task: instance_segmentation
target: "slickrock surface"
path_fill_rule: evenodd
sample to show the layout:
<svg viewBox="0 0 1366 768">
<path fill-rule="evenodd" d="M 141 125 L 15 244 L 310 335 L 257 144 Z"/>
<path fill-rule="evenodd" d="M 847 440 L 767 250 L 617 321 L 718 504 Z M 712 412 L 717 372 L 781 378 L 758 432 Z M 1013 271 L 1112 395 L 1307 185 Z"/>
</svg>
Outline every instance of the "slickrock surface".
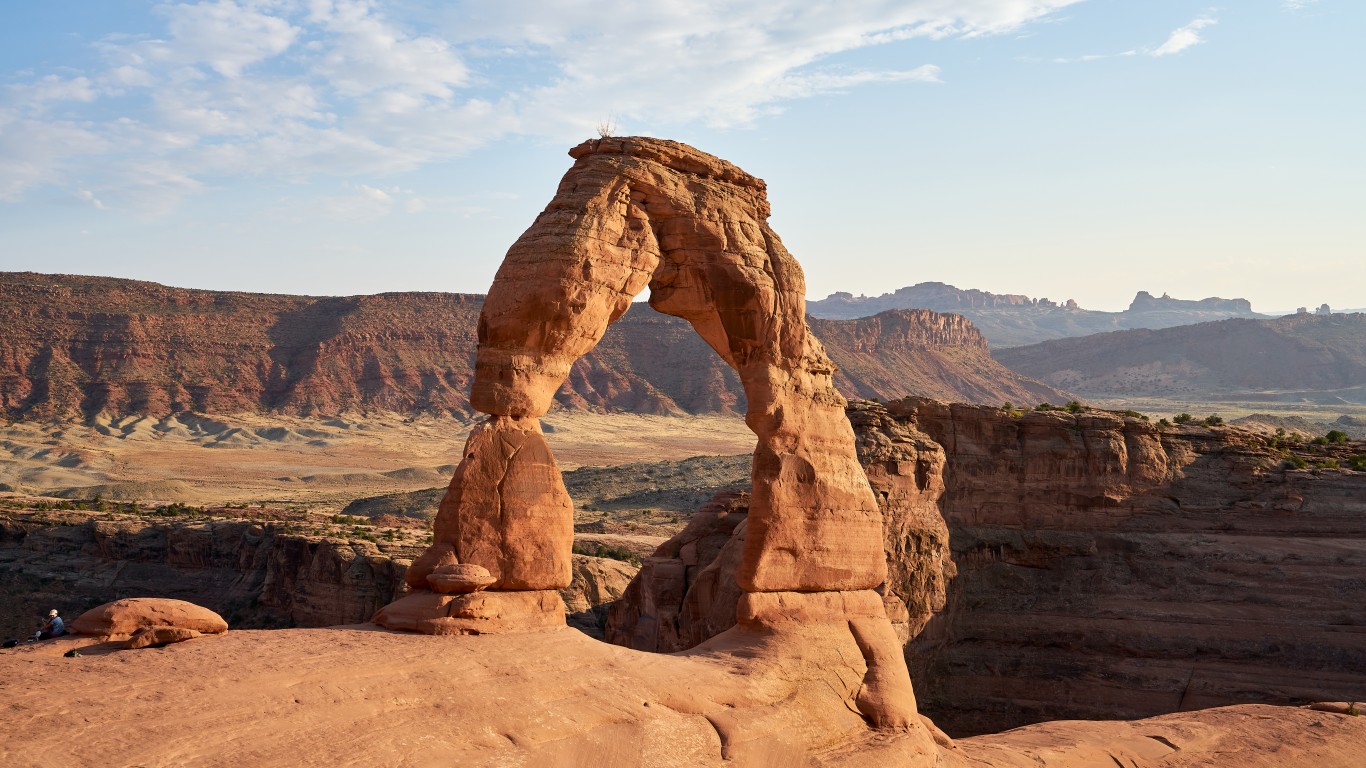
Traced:
<svg viewBox="0 0 1366 768">
<path fill-rule="evenodd" d="M 217 638 L 128 653 L 87 648 L 79 659 L 61 657 L 89 640 L 61 639 L 0 652 L 0 695 L 8 706 L 0 734 L 0 764 L 21 768 L 113 762 L 150 768 L 317 765 L 626 767 L 651 766 L 810 766 L 942 768 L 1196 768 L 1314 768 L 1359 765 L 1366 748 L 1366 717 L 1254 705 L 1180 714 L 1131 723 L 1049 723 L 993 736 L 958 740 L 955 749 L 925 745 L 906 736 L 872 731 L 842 701 L 859 679 L 831 673 L 830 638 L 807 631 L 791 643 L 775 635 L 747 638 L 746 647 L 764 650 L 763 661 L 725 646 L 682 656 L 651 655 L 610 646 L 567 630 L 501 636 L 433 637 L 345 628 L 231 632 Z"/>
<path fill-rule="evenodd" d="M 187 411 L 214 414 L 264 413 L 319 416 L 373 412 L 473 414 L 468 397 L 482 295 L 404 292 L 348 297 L 304 297 L 184 289 L 115 278 L 0 272 L 0 408 L 10 419 L 81 419 L 97 415 L 165 417 Z M 980 335 L 961 320 L 937 314 L 893 312 L 871 330 L 867 323 L 818 322 L 816 335 L 829 334 L 828 350 L 845 371 L 835 382 L 847 395 L 893 398 L 912 393 L 970 402 L 1066 400 L 1056 389 L 1012 374 L 980 347 Z M 652 414 L 738 414 L 744 412 L 744 392 L 734 371 L 683 321 L 637 304 L 605 334 L 598 347 L 576 362 L 556 397 L 559 406 Z M 859 346 L 844 346 L 857 335 Z"/>
</svg>

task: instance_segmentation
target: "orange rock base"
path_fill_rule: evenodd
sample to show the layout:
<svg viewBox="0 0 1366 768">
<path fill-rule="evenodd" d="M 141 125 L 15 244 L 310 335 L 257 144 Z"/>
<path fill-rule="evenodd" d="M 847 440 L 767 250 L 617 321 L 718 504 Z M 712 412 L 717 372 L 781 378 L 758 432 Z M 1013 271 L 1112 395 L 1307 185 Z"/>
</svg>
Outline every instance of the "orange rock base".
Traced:
<svg viewBox="0 0 1366 768">
<path fill-rule="evenodd" d="M 430 635 L 462 635 L 503 634 L 565 627 L 565 604 L 556 590 L 534 591 L 483 591 L 466 594 L 447 594 L 425 591 L 414 592 L 382 608 L 372 619 L 375 623 L 392 629 L 412 631 Z"/>
</svg>

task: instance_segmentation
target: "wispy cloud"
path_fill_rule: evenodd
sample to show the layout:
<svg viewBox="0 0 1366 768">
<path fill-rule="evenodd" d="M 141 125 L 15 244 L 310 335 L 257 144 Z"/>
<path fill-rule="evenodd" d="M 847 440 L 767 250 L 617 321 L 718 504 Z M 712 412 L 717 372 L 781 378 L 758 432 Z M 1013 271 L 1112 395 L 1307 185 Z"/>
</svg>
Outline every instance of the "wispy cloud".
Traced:
<svg viewBox="0 0 1366 768">
<path fill-rule="evenodd" d="M 1317 0 L 1282 0 L 1281 4 L 1283 8 L 1292 11 L 1297 11 L 1315 4 L 1319 1 Z"/>
<path fill-rule="evenodd" d="M 1055 57 L 1048 61 L 1058 64 L 1084 63 L 1114 58 L 1144 55 L 1152 57 L 1160 57 L 1176 54 L 1204 41 L 1198 32 L 1204 28 L 1218 23 L 1217 19 L 1209 15 L 1204 15 L 1173 31 L 1163 43 L 1155 48 L 1151 47 L 1135 48 L 1116 53 L 1094 54 L 1066 57 Z M 1312 2 L 1316 0 L 1302 0 L 1302 2 Z M 1027 59 L 1036 62 L 1041 59 Z"/>
<path fill-rule="evenodd" d="M 1014 33 L 1079 0 L 872 0 L 835 4 L 785 0 L 764 4 L 727 0 L 634 4 L 608 13 L 590 0 L 437 3 L 426 0 L 207 0 L 157 5 L 158 29 L 108 37 L 95 44 L 102 63 L 88 70 L 13 75 L 0 94 L 0 200 L 18 201 L 37 188 L 54 187 L 112 209 L 164 210 L 181 197 L 232 178 L 259 175 L 288 178 L 394 174 L 457 156 L 511 133 L 565 140 L 588 136 L 602 116 L 612 113 L 625 131 L 657 132 L 689 124 L 745 126 L 797 99 L 879 84 L 940 82 L 939 66 L 914 61 L 910 67 L 850 70 L 830 60 L 841 53 L 911 39 L 939 40 Z M 421 209 L 426 203 L 390 200 L 387 211 Z M 405 25 L 404 12 L 423 21 Z M 365 197 L 358 187 L 347 197 Z"/>
<path fill-rule="evenodd" d="M 1147 53 L 1152 56 L 1157 57 L 1176 54 L 1203 42 L 1199 32 L 1203 28 L 1216 24 L 1217 20 L 1210 16 L 1202 16 L 1195 19 L 1188 24 L 1173 31 L 1165 42 Z"/>
</svg>

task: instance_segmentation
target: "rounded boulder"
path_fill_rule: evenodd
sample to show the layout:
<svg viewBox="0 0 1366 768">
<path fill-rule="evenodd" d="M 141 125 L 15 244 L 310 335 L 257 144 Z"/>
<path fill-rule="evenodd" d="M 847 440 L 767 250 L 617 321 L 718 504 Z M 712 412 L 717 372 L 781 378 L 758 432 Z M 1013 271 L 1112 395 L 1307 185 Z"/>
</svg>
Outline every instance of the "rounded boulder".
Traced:
<svg viewBox="0 0 1366 768">
<path fill-rule="evenodd" d="M 228 623 L 215 612 L 186 601 L 161 598 L 128 598 L 107 603 L 85 612 L 69 625 L 74 634 L 110 637 L 126 637 L 146 628 L 173 628 L 191 630 L 203 634 L 219 634 L 228 631 Z"/>
</svg>

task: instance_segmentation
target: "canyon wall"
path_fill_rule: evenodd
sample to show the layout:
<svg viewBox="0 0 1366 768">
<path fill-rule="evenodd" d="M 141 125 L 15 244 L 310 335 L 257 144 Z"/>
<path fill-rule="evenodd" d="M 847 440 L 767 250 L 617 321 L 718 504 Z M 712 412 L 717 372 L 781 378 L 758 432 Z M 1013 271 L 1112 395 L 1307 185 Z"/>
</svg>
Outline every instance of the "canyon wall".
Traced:
<svg viewBox="0 0 1366 768">
<path fill-rule="evenodd" d="M 1337 469 L 1288 469 L 1264 438 L 1232 428 L 1178 427 L 1161 430 L 1144 420 L 1104 411 L 1008 413 L 1000 409 L 909 398 L 887 404 L 851 403 L 862 462 L 883 508 L 891 578 L 883 589 L 889 604 L 905 604 L 906 654 L 922 709 L 951 734 L 981 733 L 1049 719 L 1138 717 L 1232 703 L 1281 703 L 1360 698 L 1366 677 L 1366 473 Z M 607 640 L 647 650 L 678 651 L 718 630 L 732 600 L 726 553 L 745 529 L 736 509 L 705 516 L 657 552 L 610 612 Z"/>
<path fill-rule="evenodd" d="M 483 296 L 439 293 L 398 293 L 344 297 L 305 297 L 182 289 L 124 279 L 0 272 L 0 409 L 11 419 L 80 419 L 99 413 L 163 416 L 184 411 L 211 413 L 271 412 L 319 416 L 369 411 L 473 413 L 468 400 L 477 323 Z M 893 398 L 915 393 L 973 402 L 1064 400 L 1062 392 L 1014 374 L 992 360 L 975 329 L 959 317 L 900 311 L 857 323 L 818 322 L 830 354 L 844 370 L 836 385 L 851 396 Z M 596 349 L 576 362 L 556 398 L 560 407 L 661 414 L 744 412 L 744 395 L 737 375 L 682 321 L 638 304 L 608 330 Z"/>
<path fill-rule="evenodd" d="M 982 732 L 1046 719 L 1132 717 L 1243 702 L 1286 703 L 1359 696 L 1366 683 L 1366 474 L 1347 470 L 1289 470 L 1263 439 L 1237 429 L 1193 427 L 1158 430 L 1147 422 L 1114 414 L 1028 413 L 1019 419 L 996 409 L 908 399 L 888 406 L 893 417 L 915 425 L 943 445 L 948 457 L 941 510 L 950 527 L 957 573 L 946 608 L 907 648 L 919 695 L 952 732 Z"/>
<path fill-rule="evenodd" d="M 73 618 L 88 608 L 123 597 L 165 597 L 186 600 L 213 609 L 237 628 L 312 627 L 360 623 L 401 594 L 408 565 L 426 546 L 290 534 L 274 524 L 232 520 L 202 521 L 114 518 L 93 513 L 0 511 L 0 638 L 30 635 L 51 607 Z M 560 593 L 569 609 L 569 624 L 596 636 L 605 617 L 605 604 L 620 596 L 636 568 L 616 560 L 573 555 L 573 583 Z"/>
</svg>

